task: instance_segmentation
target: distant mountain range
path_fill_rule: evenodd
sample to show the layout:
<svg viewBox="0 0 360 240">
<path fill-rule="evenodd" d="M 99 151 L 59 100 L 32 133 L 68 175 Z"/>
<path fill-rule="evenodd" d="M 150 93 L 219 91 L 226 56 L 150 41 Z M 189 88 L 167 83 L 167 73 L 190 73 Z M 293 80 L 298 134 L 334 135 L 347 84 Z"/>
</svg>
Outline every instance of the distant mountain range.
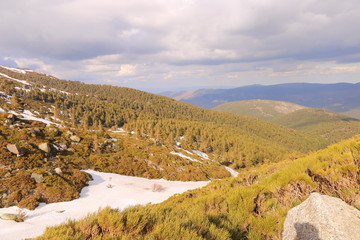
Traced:
<svg viewBox="0 0 360 240">
<path fill-rule="evenodd" d="M 313 108 L 321 108 L 337 112 L 348 112 L 357 114 L 357 109 L 360 109 L 360 83 L 353 84 L 349 83 L 324 84 L 304 83 L 289 83 L 287 84 L 282 84 L 266 86 L 262 85 L 253 85 L 229 89 L 202 89 L 189 91 L 171 92 L 162 92 L 161 95 L 170 97 L 175 99 L 181 101 L 205 108 L 212 108 L 223 103 L 242 100 L 261 99 L 283 101 L 290 102 Z"/>
</svg>

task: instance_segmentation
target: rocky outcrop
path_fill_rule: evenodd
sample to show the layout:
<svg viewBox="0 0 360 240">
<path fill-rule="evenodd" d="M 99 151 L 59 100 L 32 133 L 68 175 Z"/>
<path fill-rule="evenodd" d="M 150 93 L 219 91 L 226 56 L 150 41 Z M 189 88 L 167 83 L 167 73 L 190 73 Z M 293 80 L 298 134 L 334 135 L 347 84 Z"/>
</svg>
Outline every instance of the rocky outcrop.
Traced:
<svg viewBox="0 0 360 240">
<path fill-rule="evenodd" d="M 62 168 L 55 168 L 55 170 L 56 174 L 60 174 L 59 175 L 63 173 L 61 169 Z"/>
<path fill-rule="evenodd" d="M 44 182 L 44 178 L 42 174 L 33 173 L 31 174 L 31 178 L 33 178 L 37 183 L 41 183 Z"/>
<path fill-rule="evenodd" d="M 5 213 L 0 215 L 0 219 L 5 220 L 9 220 L 16 221 L 18 217 L 18 215 L 16 214 Z"/>
<path fill-rule="evenodd" d="M 360 211 L 344 202 L 340 199 L 319 194 L 320 193 L 312 193 L 309 198 L 299 205 L 289 211 L 284 224 L 283 239 L 286 240 L 356 240 L 360 239 Z"/>
<path fill-rule="evenodd" d="M 70 137 L 71 140 L 75 142 L 80 142 L 81 140 L 81 138 L 75 135 L 74 135 Z"/>
<path fill-rule="evenodd" d="M 17 155 L 18 156 L 23 155 L 25 152 L 25 150 L 17 145 L 15 144 L 9 144 L 6 146 L 9 152 L 10 151 L 12 153 Z"/>
<path fill-rule="evenodd" d="M 51 151 L 51 147 L 49 143 L 42 143 L 40 144 L 39 144 L 38 148 L 43 151 L 47 153 L 50 153 Z"/>
</svg>

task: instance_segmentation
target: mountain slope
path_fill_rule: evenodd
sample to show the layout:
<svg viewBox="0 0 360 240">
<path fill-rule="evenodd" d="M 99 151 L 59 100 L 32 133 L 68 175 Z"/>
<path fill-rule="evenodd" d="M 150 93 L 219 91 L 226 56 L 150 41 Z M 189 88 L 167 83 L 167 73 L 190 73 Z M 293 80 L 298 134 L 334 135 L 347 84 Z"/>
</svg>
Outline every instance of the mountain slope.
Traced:
<svg viewBox="0 0 360 240">
<path fill-rule="evenodd" d="M 116 87 L 105 85 L 91 85 L 78 82 L 66 81 L 42 74 L 26 71 L 25 73 L 1 68 L 2 75 L 0 79 L 2 83 L 0 90 L 9 96 L 16 94 L 28 105 L 34 110 L 47 117 L 57 117 L 61 119 L 67 124 L 74 126 L 88 127 L 92 129 L 101 126 L 106 128 L 123 127 L 130 132 L 139 129 L 145 129 L 142 133 L 154 138 L 161 142 L 174 145 L 185 133 L 188 137 L 183 141 L 196 149 L 202 147 L 205 152 L 210 153 L 217 152 L 214 158 L 220 162 L 229 161 L 223 157 L 235 156 L 230 162 L 239 167 L 250 164 L 255 164 L 266 160 L 279 160 L 289 153 L 298 152 L 304 152 L 318 149 L 329 143 L 321 137 L 303 133 L 253 118 L 203 109 L 184 103 L 178 102 L 172 99 L 127 88 Z M 206 133 L 213 129 L 222 129 L 227 134 L 214 137 Z M 148 121 L 146 128 L 144 125 L 144 121 Z M 175 124 L 170 120 L 176 120 Z M 241 147 L 239 143 L 245 144 Z M 162 134 L 157 133 L 162 130 Z M 187 127 L 191 123 L 191 127 Z"/>
<path fill-rule="evenodd" d="M 281 101 L 265 100 L 255 99 L 257 100 L 248 100 L 231 102 L 222 104 L 215 107 L 212 109 L 218 111 L 236 113 L 242 115 L 254 117 L 265 120 L 270 121 L 274 118 L 277 117 L 283 116 L 290 113 L 300 109 L 307 108 L 297 104 Z"/>
<path fill-rule="evenodd" d="M 37 239 L 54 239 L 58 238 L 67 239 L 73 237 L 80 239 L 95 239 L 101 235 L 102 238 L 163 239 L 281 239 L 282 226 L 288 210 L 305 200 L 310 193 L 315 191 L 340 198 L 350 204 L 354 202 L 357 194 L 359 194 L 359 176 L 360 136 L 340 143 L 300 159 L 283 161 L 245 170 L 241 172 L 237 178 L 227 179 L 214 182 L 201 189 L 193 190 L 178 196 L 173 197 L 161 204 L 142 207 L 138 206 L 120 212 L 108 208 L 77 222 L 72 222 L 48 229 L 45 234 Z"/>
<path fill-rule="evenodd" d="M 354 84 L 347 83 L 327 84 L 295 83 L 291 83 L 289 84 L 282 84 L 266 86 L 260 85 L 254 85 L 229 89 L 201 89 L 191 93 L 191 97 L 183 98 L 179 98 L 176 93 L 172 93 L 172 96 L 182 101 L 198 106 L 206 108 L 212 108 L 223 103 L 242 100 L 261 99 L 284 101 L 290 102 L 309 107 L 318 108 L 323 108 L 331 111 L 340 112 L 344 112 L 360 107 L 360 83 Z M 187 94 L 181 93 L 182 95 Z"/>
<path fill-rule="evenodd" d="M 323 109 L 308 108 L 304 109 L 301 109 L 280 117 L 274 118 L 271 122 L 275 123 L 302 131 L 311 133 L 322 136 L 327 139 L 333 143 L 349 138 L 357 134 L 360 134 L 360 120 L 353 118 L 340 114 L 333 112 L 327 111 Z"/>
<path fill-rule="evenodd" d="M 248 100 L 244 101 L 239 101 L 222 104 L 212 109 L 216 110 L 241 114 L 255 117 L 262 119 L 291 128 L 314 134 L 319 135 L 327 139 L 333 143 L 349 138 L 360 133 L 360 121 L 357 119 L 333 112 L 322 109 L 309 108 L 288 102 L 265 100 Z"/>
</svg>

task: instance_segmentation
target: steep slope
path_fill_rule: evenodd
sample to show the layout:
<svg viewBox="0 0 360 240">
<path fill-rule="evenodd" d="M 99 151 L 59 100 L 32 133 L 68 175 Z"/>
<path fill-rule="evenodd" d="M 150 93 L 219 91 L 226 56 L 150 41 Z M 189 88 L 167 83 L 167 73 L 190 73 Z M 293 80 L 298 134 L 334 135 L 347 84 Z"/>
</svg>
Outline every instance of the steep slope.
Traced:
<svg viewBox="0 0 360 240">
<path fill-rule="evenodd" d="M 108 208 L 83 220 L 76 222 L 71 221 L 60 226 L 48 229 L 45 234 L 37 239 L 96 239 L 101 236 L 103 238 L 140 239 L 281 239 L 282 226 L 288 210 L 302 202 L 314 191 L 332 196 L 338 197 L 350 204 L 354 203 L 356 195 L 360 193 L 359 171 L 360 167 L 359 159 L 360 153 L 360 136 L 337 144 L 303 158 L 264 165 L 242 171 L 237 178 L 227 179 L 214 182 L 201 189 L 193 190 L 178 196 L 173 197 L 161 204 L 130 208 L 120 212 Z"/>
<path fill-rule="evenodd" d="M 290 113 L 300 109 L 306 108 L 306 107 L 296 104 L 288 102 L 281 101 L 265 100 L 257 99 L 255 100 L 248 100 L 231 102 L 222 104 L 215 107 L 212 109 L 218 111 L 236 113 L 242 115 L 254 117 L 265 120 L 270 121 L 274 118 L 277 117 L 283 116 Z"/>
<path fill-rule="evenodd" d="M 217 153 L 213 158 L 219 162 L 228 162 L 236 167 L 255 164 L 268 160 L 281 160 L 285 155 L 295 152 L 304 152 L 318 149 L 329 143 L 321 137 L 303 133 L 253 118 L 203 109 L 168 98 L 131 89 L 104 85 L 92 85 L 76 82 L 60 80 L 51 76 L 23 70 L 13 70 L 6 68 L 0 68 L 2 73 L 0 77 L 1 89 L 7 96 L 16 95 L 35 111 L 46 117 L 60 118 L 65 123 L 77 127 L 96 129 L 100 126 L 107 128 L 123 127 L 129 131 L 139 132 L 154 138 L 160 142 L 175 145 L 179 139 L 186 135 L 182 143 L 197 149 L 201 148 L 207 153 Z M 222 129 L 226 134 L 218 135 L 215 139 L 213 134 L 206 134 L 213 129 Z M 7 108 L 12 107 L 4 101 L 3 106 Z"/>
<path fill-rule="evenodd" d="M 360 107 L 360 83 L 354 84 L 347 83 L 327 84 L 295 83 L 291 83 L 289 84 L 282 84 L 265 86 L 261 85 L 254 85 L 228 89 L 201 89 L 191 93 L 191 97 L 182 98 L 174 93 L 171 95 L 177 97 L 177 99 L 194 105 L 206 108 L 212 108 L 223 103 L 242 100 L 263 99 L 292 102 L 304 106 L 318 108 L 323 108 L 331 111 L 340 112 L 344 112 Z M 184 96 L 190 96 L 185 93 L 180 93 Z"/>
</svg>

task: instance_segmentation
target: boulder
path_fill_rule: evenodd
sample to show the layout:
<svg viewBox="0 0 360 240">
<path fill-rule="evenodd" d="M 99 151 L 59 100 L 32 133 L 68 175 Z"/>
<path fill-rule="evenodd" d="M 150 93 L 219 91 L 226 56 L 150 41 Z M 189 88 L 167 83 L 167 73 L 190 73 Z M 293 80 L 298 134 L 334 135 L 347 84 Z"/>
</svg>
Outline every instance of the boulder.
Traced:
<svg viewBox="0 0 360 240">
<path fill-rule="evenodd" d="M 35 183 L 40 183 L 44 182 L 44 179 L 42 174 L 40 174 L 33 173 L 31 174 L 31 178 L 32 178 L 37 182 Z"/>
<path fill-rule="evenodd" d="M 357 196 L 355 199 L 354 204 L 353 202 L 353 206 L 359 210 L 360 210 L 360 196 Z"/>
<path fill-rule="evenodd" d="M 38 148 L 43 151 L 47 153 L 50 153 L 51 151 L 51 147 L 49 143 L 42 143 L 38 145 Z"/>
<path fill-rule="evenodd" d="M 360 239 L 360 233 L 359 229 L 360 223 L 360 211 L 344 202 L 340 199 L 319 194 L 320 193 L 312 193 L 309 198 L 299 205 L 288 212 L 284 225 L 284 230 L 282 236 L 284 240 L 353 240 Z"/>
<path fill-rule="evenodd" d="M 58 174 L 62 174 L 62 172 L 61 168 L 55 168 L 55 172 Z"/>
<path fill-rule="evenodd" d="M 76 136 L 77 135 L 73 135 L 69 137 L 71 138 L 70 139 L 75 142 L 80 142 L 81 141 L 80 137 Z"/>
<path fill-rule="evenodd" d="M 10 152 L 15 154 L 19 156 L 19 155 L 23 155 L 24 153 L 24 149 L 23 149 L 17 145 L 15 144 L 9 144 L 8 143 L 7 148 Z"/>
<path fill-rule="evenodd" d="M 4 213 L 0 215 L 0 219 L 7 220 L 17 221 L 18 215 L 16 214 Z"/>
</svg>

